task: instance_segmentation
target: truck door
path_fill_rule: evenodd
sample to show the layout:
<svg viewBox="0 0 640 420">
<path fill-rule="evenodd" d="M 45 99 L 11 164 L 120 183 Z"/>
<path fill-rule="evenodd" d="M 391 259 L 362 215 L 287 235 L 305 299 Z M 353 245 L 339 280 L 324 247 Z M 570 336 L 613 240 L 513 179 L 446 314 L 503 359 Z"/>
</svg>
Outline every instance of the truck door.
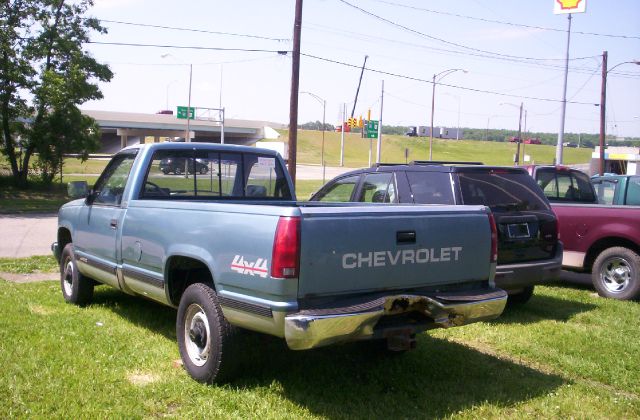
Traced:
<svg viewBox="0 0 640 420">
<path fill-rule="evenodd" d="M 119 154 L 112 159 L 96 183 L 81 212 L 78 225 L 73 240 L 80 270 L 83 274 L 114 287 L 119 288 L 116 270 L 118 262 L 121 258 L 121 249 L 120 244 L 121 226 L 125 211 L 122 205 L 123 194 L 136 154 L 133 150 L 132 152 Z"/>
</svg>

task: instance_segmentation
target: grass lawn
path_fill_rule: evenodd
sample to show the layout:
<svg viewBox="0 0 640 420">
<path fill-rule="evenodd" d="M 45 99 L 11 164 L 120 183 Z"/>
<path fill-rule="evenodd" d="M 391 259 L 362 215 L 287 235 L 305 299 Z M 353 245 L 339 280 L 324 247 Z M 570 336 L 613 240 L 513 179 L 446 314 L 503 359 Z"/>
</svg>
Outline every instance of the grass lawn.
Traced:
<svg viewBox="0 0 640 420">
<path fill-rule="evenodd" d="M 64 302 L 57 282 L 16 284 L 0 281 L 0 365 L 0 409 L 5 417 L 89 417 L 278 418 L 639 418 L 640 414 L 640 333 L 637 327 L 640 311 L 639 303 L 608 300 L 595 297 L 592 291 L 565 287 L 540 287 L 529 304 L 510 310 L 497 321 L 422 334 L 418 338 L 418 350 L 391 357 L 370 350 L 363 342 L 300 352 L 288 350 L 283 340 L 248 333 L 243 336 L 243 352 L 232 355 L 240 360 L 242 368 L 233 382 L 220 386 L 205 386 L 192 381 L 176 362 L 179 358 L 175 335 L 175 310 L 117 292 L 105 286 L 97 287 L 94 303 L 82 309 Z"/>
</svg>

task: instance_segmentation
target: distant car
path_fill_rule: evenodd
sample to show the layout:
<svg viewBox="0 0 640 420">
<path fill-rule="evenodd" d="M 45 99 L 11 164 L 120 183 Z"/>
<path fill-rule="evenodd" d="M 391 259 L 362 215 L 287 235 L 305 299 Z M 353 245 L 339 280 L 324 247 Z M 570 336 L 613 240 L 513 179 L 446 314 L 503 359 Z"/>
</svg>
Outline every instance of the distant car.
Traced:
<svg viewBox="0 0 640 420">
<path fill-rule="evenodd" d="M 453 162 L 432 162 L 426 161 L 407 164 L 387 164 L 348 172 L 330 181 L 311 197 L 309 201 L 336 202 L 356 202 L 465 205 L 485 205 L 493 211 L 498 229 L 498 262 L 495 279 L 496 286 L 506 290 L 512 303 L 526 303 L 531 296 L 535 285 L 557 278 L 560 274 L 563 248 L 557 237 L 557 221 L 548 201 L 533 179 L 522 168 L 496 167 L 473 164 L 457 165 Z"/>
<path fill-rule="evenodd" d="M 640 206 L 640 175 L 626 175 L 606 174 L 603 176 L 595 176 L 591 178 L 593 184 L 600 204 L 627 205 Z"/>
<path fill-rule="evenodd" d="M 525 139 L 524 142 L 526 144 L 542 144 L 542 143 L 539 139 L 535 138 L 528 138 L 530 139 Z"/>
<path fill-rule="evenodd" d="M 575 143 L 571 142 L 566 142 L 562 144 L 564 145 L 562 146 L 572 148 L 576 148 L 579 146 Z"/>
<path fill-rule="evenodd" d="M 187 165 L 187 158 L 175 157 L 177 158 L 172 158 L 162 159 L 159 164 L 159 169 L 166 175 L 170 173 L 173 173 L 177 175 L 184 173 L 185 169 Z M 208 171 L 208 164 L 204 161 L 196 158 L 195 169 L 199 174 L 206 174 Z M 189 166 L 188 170 L 189 174 L 194 174 L 194 167 L 193 160 L 189 159 Z"/>
<path fill-rule="evenodd" d="M 590 204 L 596 204 L 598 200 L 593 187 L 588 176 L 583 172 L 566 166 L 558 165 L 528 165 L 524 167 L 535 180 L 542 189 L 545 195 L 550 202 L 572 202 Z"/>
</svg>

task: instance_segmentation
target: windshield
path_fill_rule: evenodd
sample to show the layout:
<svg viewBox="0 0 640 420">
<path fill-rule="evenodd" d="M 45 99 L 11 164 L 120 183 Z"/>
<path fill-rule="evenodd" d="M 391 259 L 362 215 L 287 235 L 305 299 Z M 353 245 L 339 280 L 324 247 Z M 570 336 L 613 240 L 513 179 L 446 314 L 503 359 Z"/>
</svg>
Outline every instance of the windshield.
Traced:
<svg viewBox="0 0 640 420">
<path fill-rule="evenodd" d="M 550 210 L 550 207 L 540 188 L 526 172 L 517 172 L 506 170 L 492 170 L 488 172 L 475 172 L 459 173 L 460 185 L 463 203 L 473 205 L 486 205 L 494 211 L 523 211 Z"/>
</svg>

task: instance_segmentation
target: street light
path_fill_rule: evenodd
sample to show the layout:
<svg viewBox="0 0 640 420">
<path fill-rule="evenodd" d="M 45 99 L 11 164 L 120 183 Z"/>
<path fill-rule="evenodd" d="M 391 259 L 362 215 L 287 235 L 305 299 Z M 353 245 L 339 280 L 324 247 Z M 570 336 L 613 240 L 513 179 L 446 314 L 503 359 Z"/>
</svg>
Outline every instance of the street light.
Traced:
<svg viewBox="0 0 640 420">
<path fill-rule="evenodd" d="M 485 133 L 485 137 L 484 140 L 487 141 L 488 139 L 488 132 L 491 119 L 498 116 L 496 115 L 492 115 L 487 118 L 487 124 Z"/>
<path fill-rule="evenodd" d="M 308 94 L 322 104 L 323 108 L 322 134 L 321 158 L 321 162 L 323 174 L 322 173 L 323 179 L 323 185 L 325 182 L 325 162 L 324 158 L 325 138 L 325 125 L 326 105 L 326 101 L 317 95 L 306 91 L 302 91 L 299 93 Z"/>
<path fill-rule="evenodd" d="M 445 70 L 433 75 L 432 82 L 432 99 L 431 122 L 430 132 L 429 153 L 429 160 L 432 160 L 432 149 L 433 137 L 434 123 L 435 101 L 435 88 L 437 81 L 441 80 L 448 75 L 453 73 L 457 71 L 462 71 L 467 74 L 468 70 L 455 68 L 456 69 L 449 69 Z"/>
<path fill-rule="evenodd" d="M 511 103 L 500 103 L 500 105 L 508 105 L 516 107 L 519 107 L 519 117 L 518 136 L 516 140 L 517 148 L 514 160 L 514 166 L 517 166 L 519 164 L 520 144 L 522 140 L 521 138 L 522 118 L 523 107 L 523 103 L 521 102 L 519 106 L 515 104 Z"/>
</svg>

